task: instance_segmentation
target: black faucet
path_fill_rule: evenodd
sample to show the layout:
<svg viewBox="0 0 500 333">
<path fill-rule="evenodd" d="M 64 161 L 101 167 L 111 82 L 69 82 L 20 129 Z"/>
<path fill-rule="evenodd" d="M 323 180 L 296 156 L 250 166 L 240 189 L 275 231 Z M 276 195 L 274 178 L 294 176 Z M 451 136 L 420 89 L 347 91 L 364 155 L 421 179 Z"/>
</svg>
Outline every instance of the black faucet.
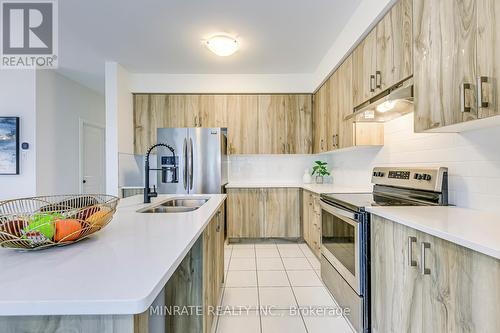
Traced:
<svg viewBox="0 0 500 333">
<path fill-rule="evenodd" d="M 174 162 L 176 160 L 175 156 L 175 152 L 174 148 L 167 144 L 163 143 L 159 143 L 152 146 L 148 149 L 146 154 L 145 157 L 145 174 L 144 197 L 144 203 L 150 203 L 151 201 L 151 197 L 157 197 L 158 193 L 156 192 L 156 188 L 154 185 L 153 190 L 154 191 L 151 191 L 149 181 L 149 175 L 150 171 L 161 171 L 164 169 L 160 168 L 154 169 L 150 169 L 149 164 L 149 158 L 152 150 L 158 146 L 162 146 L 167 148 L 171 151 L 174 158 Z"/>
</svg>

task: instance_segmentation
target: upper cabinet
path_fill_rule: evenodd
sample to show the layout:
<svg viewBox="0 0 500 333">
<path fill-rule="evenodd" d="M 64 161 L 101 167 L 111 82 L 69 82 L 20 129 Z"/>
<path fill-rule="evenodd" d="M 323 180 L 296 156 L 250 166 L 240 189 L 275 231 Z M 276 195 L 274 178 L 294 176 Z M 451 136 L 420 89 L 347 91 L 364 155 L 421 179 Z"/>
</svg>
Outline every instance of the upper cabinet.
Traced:
<svg viewBox="0 0 500 333">
<path fill-rule="evenodd" d="M 500 58 L 499 32 L 500 28 L 500 2 L 495 0 L 470 0 L 466 1 L 444 0 L 414 0 L 414 26 L 415 112 L 415 128 L 417 132 L 428 130 L 441 131 L 454 131 L 454 127 L 444 127 L 499 114 L 496 100 L 499 92 Z"/>
<path fill-rule="evenodd" d="M 478 114 L 479 118 L 483 118 L 500 114 L 498 106 L 498 96 L 500 96 L 500 84 L 499 80 L 500 76 L 500 2 L 497 0 L 478 0 L 477 5 L 478 25 L 477 48 L 477 77 L 476 82 L 478 86 L 476 91 L 480 92 L 478 99 Z"/>
<path fill-rule="evenodd" d="M 313 149 L 314 153 L 320 153 L 348 147 L 360 146 L 383 145 L 384 137 L 384 126 L 380 123 L 354 123 L 352 119 L 346 120 L 344 118 L 353 112 L 353 74 L 354 54 L 345 59 L 341 65 L 332 75 L 320 88 L 313 97 L 313 142 Z"/>
<path fill-rule="evenodd" d="M 308 154 L 312 153 L 313 134 L 312 113 L 312 95 L 308 94 L 303 94 L 301 95 L 286 95 L 285 106 L 287 120 L 286 123 L 287 129 L 286 134 L 287 140 L 287 154 Z"/>
<path fill-rule="evenodd" d="M 312 94 L 263 95 L 205 95 L 134 94 L 134 148 L 136 154 L 144 154 L 149 147 L 156 142 L 156 128 L 197 127 L 228 127 L 228 150 L 230 154 L 306 154 L 312 152 Z"/>
<path fill-rule="evenodd" d="M 328 151 L 327 143 L 328 129 L 328 125 L 327 120 L 330 116 L 330 79 L 328 79 L 320 88 L 316 93 L 313 98 L 313 153 L 320 153 Z"/>
<path fill-rule="evenodd" d="M 361 43 L 357 46 L 352 55 L 353 67 L 353 104 L 356 106 L 364 102 L 374 96 L 375 92 L 376 53 L 377 55 L 376 40 L 376 31 L 372 30 Z"/>
<path fill-rule="evenodd" d="M 229 95 L 227 104 L 228 108 L 227 112 L 228 122 L 228 154 L 258 154 L 259 150 L 259 138 L 257 134 L 259 129 L 258 122 L 258 113 L 259 103 L 258 96 L 254 95 Z"/>
<path fill-rule="evenodd" d="M 415 55 L 414 70 L 415 98 L 415 131 L 421 131 L 441 127 L 458 123 L 477 118 L 477 110 L 473 88 L 476 74 L 477 4 L 476 0 L 459 2 L 454 0 L 414 0 L 414 49 Z"/>
<path fill-rule="evenodd" d="M 412 4 L 411 0 L 400 0 L 394 6 L 356 48 L 353 52 L 353 105 L 358 106 L 386 89 L 411 76 L 413 72 L 412 67 Z"/>
</svg>

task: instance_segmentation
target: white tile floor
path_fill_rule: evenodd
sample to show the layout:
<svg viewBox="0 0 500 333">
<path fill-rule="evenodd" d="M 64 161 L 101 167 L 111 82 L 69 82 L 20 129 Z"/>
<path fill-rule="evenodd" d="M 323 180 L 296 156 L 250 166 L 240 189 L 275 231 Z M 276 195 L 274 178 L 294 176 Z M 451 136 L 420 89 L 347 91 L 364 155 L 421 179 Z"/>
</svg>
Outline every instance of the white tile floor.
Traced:
<svg viewBox="0 0 500 333">
<path fill-rule="evenodd" d="M 338 308 L 336 303 L 321 281 L 320 272 L 320 264 L 318 260 L 306 244 L 256 243 L 258 244 L 243 244 L 225 245 L 225 269 L 226 279 L 222 302 L 223 309 L 232 309 L 236 307 L 244 311 L 224 311 L 220 313 L 217 322 L 217 333 L 281 333 L 327 333 L 353 333 L 343 316 L 318 316 L 316 312 L 307 311 L 301 312 L 296 309 Z"/>
</svg>

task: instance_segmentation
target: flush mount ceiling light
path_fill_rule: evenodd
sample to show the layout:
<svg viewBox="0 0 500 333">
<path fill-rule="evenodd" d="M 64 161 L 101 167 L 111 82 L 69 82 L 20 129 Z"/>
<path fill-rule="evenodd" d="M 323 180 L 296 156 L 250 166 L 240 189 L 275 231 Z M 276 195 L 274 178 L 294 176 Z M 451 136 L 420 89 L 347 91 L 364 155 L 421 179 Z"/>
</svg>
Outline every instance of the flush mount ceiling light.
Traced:
<svg viewBox="0 0 500 333">
<path fill-rule="evenodd" d="M 239 45 L 238 41 L 234 38 L 226 35 L 215 35 L 204 41 L 203 42 L 206 47 L 211 51 L 217 55 L 225 57 L 225 56 L 229 56 L 235 53 L 239 49 Z"/>
</svg>

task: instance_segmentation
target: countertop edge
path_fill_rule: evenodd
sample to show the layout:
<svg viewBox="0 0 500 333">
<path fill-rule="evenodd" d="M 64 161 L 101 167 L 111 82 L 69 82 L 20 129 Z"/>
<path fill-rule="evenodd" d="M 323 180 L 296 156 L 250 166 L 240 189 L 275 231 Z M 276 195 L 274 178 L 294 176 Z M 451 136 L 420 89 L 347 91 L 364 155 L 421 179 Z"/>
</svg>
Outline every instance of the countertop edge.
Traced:
<svg viewBox="0 0 500 333">
<path fill-rule="evenodd" d="M 448 241 L 452 243 L 500 260 L 500 250 L 495 249 L 484 245 L 476 241 L 472 241 L 461 236 L 450 233 L 437 227 L 434 228 L 430 226 L 421 224 L 408 218 L 403 217 L 397 212 L 386 211 L 391 207 L 367 207 L 366 211 L 370 213 L 387 219 L 391 221 L 417 230 L 438 238 Z M 473 211 L 472 209 L 461 208 L 452 206 L 442 207 L 440 208 L 447 209 L 463 209 Z M 482 211 L 477 211 L 478 214 L 488 214 Z"/>
</svg>

